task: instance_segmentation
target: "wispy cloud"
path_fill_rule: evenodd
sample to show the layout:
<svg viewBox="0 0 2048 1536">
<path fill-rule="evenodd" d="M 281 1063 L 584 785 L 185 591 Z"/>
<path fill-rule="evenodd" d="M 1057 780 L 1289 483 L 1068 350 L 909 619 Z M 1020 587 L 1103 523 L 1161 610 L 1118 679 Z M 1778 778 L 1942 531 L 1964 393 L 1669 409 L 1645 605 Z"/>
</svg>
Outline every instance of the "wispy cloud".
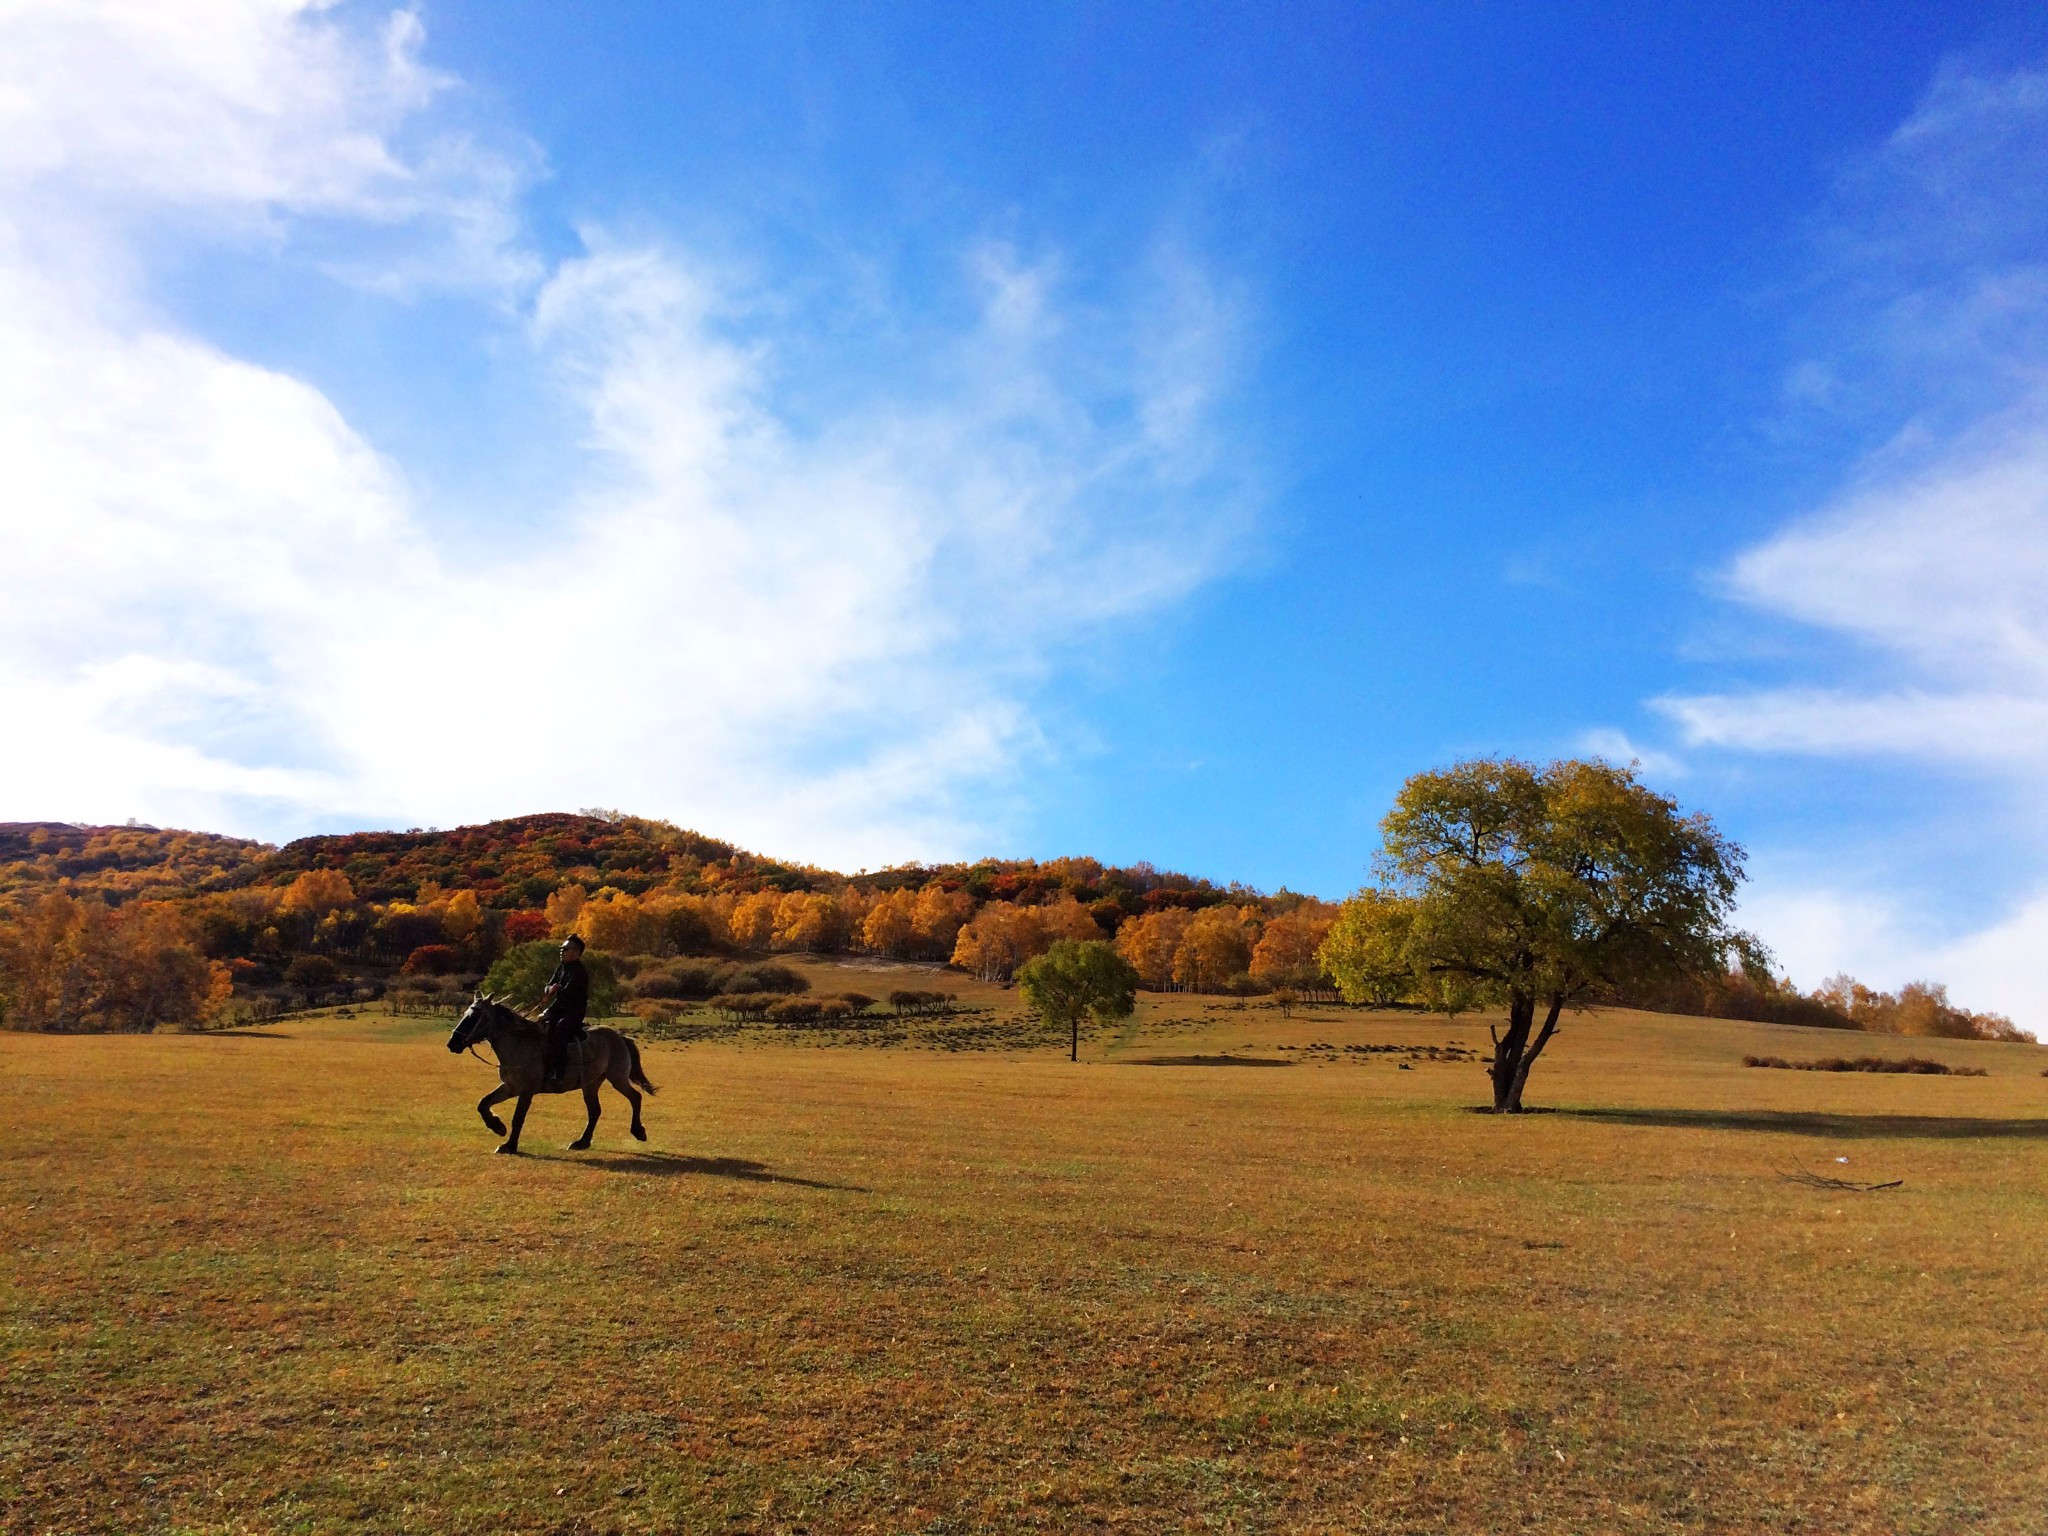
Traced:
<svg viewBox="0 0 2048 1536">
<path fill-rule="evenodd" d="M 1574 744 L 1576 750 L 1618 765 L 1637 764 L 1647 773 L 1664 778 L 1683 777 L 1686 771 L 1684 762 L 1675 755 L 1642 745 L 1618 728 L 1599 728 L 1583 732 Z"/>
<path fill-rule="evenodd" d="M 1984 75 L 1950 66 L 1888 143 L 1847 175 L 1817 237 L 1816 348 L 1789 371 L 1787 392 L 1799 423 L 1882 423 L 1884 444 L 1858 462 L 1839 494 L 1734 561 L 1721 586 L 1734 602 L 1837 642 L 1814 671 L 1757 686 L 1653 700 L 1691 748 L 1843 758 L 1885 758 L 1974 774 L 1993 786 L 2018 846 L 2040 849 L 2039 781 L 2048 763 L 2048 397 L 2048 194 L 2039 171 L 2048 160 L 2048 72 Z M 1975 937 L 1945 937 L 1934 915 L 1903 902 L 1873 909 L 1868 897 L 1805 884 L 1759 895 L 1750 914 L 1796 966 L 1867 966 L 1874 978 L 1895 982 L 1923 966 L 1947 975 L 1981 1005 L 2004 1006 L 2037 1025 L 2047 1019 L 2048 977 L 2021 951 L 2038 943 L 2048 898 L 2031 899 Z"/>
<path fill-rule="evenodd" d="M 536 161 L 510 132 L 478 135 L 447 107 L 461 87 L 422 62 L 419 23 L 405 12 L 353 31 L 314 4 L 17 5 L 0 25 L 1 178 L 19 192 L 0 243 L 0 454 L 11 467 L 0 583 L 0 712 L 37 721 L 44 750 L 0 763 L 0 791 L 11 814 L 148 818 L 283 832 L 332 823 L 447 823 L 545 806 L 607 802 L 680 817 L 788 853 L 864 862 L 956 850 L 999 829 L 1023 764 L 1044 749 L 1030 699 L 1066 646 L 1181 597 L 1227 562 L 1250 501 L 1216 456 L 1216 409 L 1236 345 L 1233 314 L 1195 260 L 1165 240 L 1125 312 L 1075 322 L 1055 262 L 994 244 L 961 255 L 976 318 L 938 346 L 926 376 L 873 389 L 820 423 L 780 408 L 781 351 L 744 274 L 713 272 L 674 244 L 588 232 L 579 256 L 545 268 L 520 239 L 519 196 Z M 507 362 L 551 383 L 584 426 L 564 504 L 486 535 L 455 526 L 313 386 L 238 358 L 152 312 L 144 212 L 175 206 L 204 239 L 292 243 L 316 231 L 326 266 L 402 294 L 426 273 L 522 315 Z M 62 231 L 89 226 L 105 259 L 81 265 L 54 256 Z"/>
</svg>

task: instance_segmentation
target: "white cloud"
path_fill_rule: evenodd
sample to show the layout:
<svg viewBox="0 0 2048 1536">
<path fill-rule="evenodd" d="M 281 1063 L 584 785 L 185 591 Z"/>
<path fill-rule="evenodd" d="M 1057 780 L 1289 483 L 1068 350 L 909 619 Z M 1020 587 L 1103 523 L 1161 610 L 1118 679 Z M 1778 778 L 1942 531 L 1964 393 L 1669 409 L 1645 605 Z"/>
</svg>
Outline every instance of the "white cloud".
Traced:
<svg viewBox="0 0 2048 1536">
<path fill-rule="evenodd" d="M 1644 772 L 1663 777 L 1682 777 L 1686 771 L 1684 762 L 1676 756 L 1640 745 L 1618 728 L 1597 728 L 1582 733 L 1575 744 L 1576 750 L 1618 765 L 1637 764 Z"/>
<path fill-rule="evenodd" d="M 551 376 L 586 424 L 577 492 L 541 524 L 454 530 L 315 388 L 238 358 L 149 314 L 132 226 L 139 209 L 174 204 L 227 239 L 260 222 L 291 233 L 299 216 L 480 230 L 452 270 L 487 293 L 513 290 L 532 259 L 510 243 L 517 176 L 442 134 L 435 113 L 452 84 L 420 63 L 418 24 L 401 13 L 378 31 L 350 31 L 317 6 L 22 6 L 0 12 L 0 40 L 43 62 L 0 75 L 1 176 L 26 189 L 0 252 L 0 452 L 11 483 L 0 517 L 13 559 L 0 567 L 0 713 L 34 721 L 45 751 L 0 762 L 9 813 L 290 831 L 318 824 L 444 824 L 547 807 L 605 802 L 676 817 L 781 853 L 861 864 L 959 849 L 1000 825 L 1018 762 L 1041 750 L 1029 693 L 1060 650 L 1095 627 L 1171 602 L 1216 570 L 1241 526 L 1239 504 L 1212 475 L 1213 403 L 1230 344 L 1229 311 L 1185 258 L 1161 259 L 1147 303 L 1079 327 L 1062 313 L 1056 267 L 993 246 L 976 255 L 985 301 L 926 389 L 883 396 L 801 432 L 777 410 L 772 339 L 734 340 L 734 316 L 765 309 L 673 248 L 586 235 L 587 253 L 540 277 L 516 365 Z M 115 259 L 87 267 L 46 257 L 52 229 L 89 221 Z M 384 251 L 360 275 L 405 277 L 413 257 Z M 77 94 L 117 104 L 104 119 L 76 106 Z"/>
<path fill-rule="evenodd" d="M 424 33 L 416 14 L 401 9 L 363 25 L 325 0 L 7 0 L 0 4 L 0 185 L 14 211 L 10 236 L 50 265 L 76 266 L 85 252 L 116 264 L 130 256 L 123 239 L 170 216 L 275 240 L 290 232 L 293 217 L 343 219 L 409 238 L 360 271 L 386 287 L 434 284 L 519 288 L 537 276 L 538 264 L 517 246 L 517 196 L 538 170 L 538 155 L 518 136 L 467 128 L 443 109 L 462 94 L 455 79 L 420 62 Z"/>
<path fill-rule="evenodd" d="M 2048 1031 L 2048 895 L 2041 894 L 2042 777 L 2048 767 L 2048 395 L 2048 196 L 2038 170 L 2048 157 L 2048 74 L 2029 70 L 1990 78 L 1949 67 L 1883 148 L 1846 178 L 1821 234 L 1821 327 L 1833 344 L 1791 368 L 1787 395 L 1807 411 L 1888 421 L 1890 439 L 1861 463 L 1836 498 L 1739 557 L 1723 579 L 1725 593 L 1754 611 L 1839 641 L 1829 658 L 1834 676 L 1653 700 L 1690 747 L 1828 758 L 1881 758 L 1975 775 L 1987 787 L 1978 814 L 2006 825 L 2008 847 L 2034 867 L 2017 905 L 1974 933 L 1957 933 L 1936 899 L 1904 890 L 1881 899 L 1812 881 L 1764 881 L 1743 910 L 1807 985 L 1838 969 L 1891 988 L 1914 977 L 1946 980 L 1964 1005 L 1999 1010 Z"/>
<path fill-rule="evenodd" d="M 1946 982 L 1956 1003 L 1973 1010 L 2002 1013 L 2043 1039 L 2048 1039 L 2048 890 L 2036 890 L 2001 918 L 1971 933 L 1943 934 L 1923 912 L 1894 899 L 1800 883 L 1780 884 L 1766 878 L 1744 898 L 1741 920 L 1767 937 L 1778 960 L 1801 986 L 1810 989 L 1832 974 L 1844 972 L 1888 992 L 1915 980 Z"/>
</svg>

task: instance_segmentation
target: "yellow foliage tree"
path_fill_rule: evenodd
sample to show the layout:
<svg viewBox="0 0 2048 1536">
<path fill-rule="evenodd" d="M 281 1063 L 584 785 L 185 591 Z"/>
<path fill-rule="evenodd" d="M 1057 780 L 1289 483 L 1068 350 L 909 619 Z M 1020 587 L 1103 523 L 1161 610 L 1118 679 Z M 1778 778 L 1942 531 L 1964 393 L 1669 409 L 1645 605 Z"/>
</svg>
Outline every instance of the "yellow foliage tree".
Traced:
<svg viewBox="0 0 2048 1536">
<path fill-rule="evenodd" d="M 440 914 L 443 926 L 451 941 L 459 944 L 469 939 L 475 932 L 482 920 L 481 908 L 473 891 L 464 889 L 449 897 Z"/>
<path fill-rule="evenodd" d="M 544 910 L 549 923 L 552 936 L 562 939 L 575 932 L 589 894 L 581 884 L 568 884 L 559 888 L 548 897 Z"/>
<path fill-rule="evenodd" d="M 317 919 L 338 908 L 352 906 L 357 901 L 354 889 L 345 872 L 332 869 L 308 870 L 298 876 L 286 890 L 279 903 L 279 911 Z"/>
<path fill-rule="evenodd" d="M 1101 942 L 1105 936 L 1101 927 L 1087 908 L 1071 895 L 1065 895 L 1038 909 L 1048 942 L 1070 939 L 1080 942 Z"/>
<path fill-rule="evenodd" d="M 771 943 L 781 896 L 779 892 L 768 890 L 754 893 L 740 899 L 733 908 L 729 920 L 729 930 L 732 943 L 750 949 L 767 949 Z"/>
<path fill-rule="evenodd" d="M 1231 979 L 1248 971 L 1253 948 L 1253 935 L 1245 913 L 1251 910 L 1218 905 L 1195 912 L 1174 954 L 1173 980 L 1188 991 L 1221 992 Z"/>
<path fill-rule="evenodd" d="M 901 958 L 908 956 L 916 935 L 914 913 L 917 896 L 907 889 L 898 889 L 876 900 L 869 908 L 861 933 L 863 947 L 870 952 Z"/>
<path fill-rule="evenodd" d="M 591 949 L 618 954 L 640 954 L 649 952 L 648 931 L 653 925 L 647 922 L 638 899 L 629 893 L 606 887 L 584 904 L 578 919 L 578 931 Z"/>
<path fill-rule="evenodd" d="M 1149 990 L 1164 991 L 1172 987 L 1175 954 L 1191 921 L 1191 914 L 1180 908 L 1168 908 L 1128 920 L 1119 927 L 1115 942 L 1116 951 L 1138 972 L 1143 986 Z"/>
<path fill-rule="evenodd" d="M 1052 941 L 1046 931 L 1042 908 L 1016 906 L 1008 902 L 992 902 L 983 907 L 958 933 L 950 963 L 986 981 L 1008 981 L 1017 967 L 1048 948 Z"/>
<path fill-rule="evenodd" d="M 974 910 L 973 898 L 964 891 L 948 890 L 934 880 L 920 890 L 912 911 L 913 930 L 920 949 L 925 953 L 936 957 L 950 954 L 962 927 Z"/>
<path fill-rule="evenodd" d="M 771 939 L 774 949 L 824 953 L 837 948 L 842 931 L 838 904 L 832 896 L 820 893 L 794 892 L 783 896 L 776 907 Z"/>
</svg>

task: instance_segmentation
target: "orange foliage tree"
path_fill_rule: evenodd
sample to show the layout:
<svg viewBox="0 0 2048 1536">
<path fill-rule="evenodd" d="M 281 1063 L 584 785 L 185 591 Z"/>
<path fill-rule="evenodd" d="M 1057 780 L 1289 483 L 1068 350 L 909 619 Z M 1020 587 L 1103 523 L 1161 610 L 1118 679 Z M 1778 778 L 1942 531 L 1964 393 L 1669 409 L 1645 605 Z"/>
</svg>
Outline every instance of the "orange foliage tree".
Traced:
<svg viewBox="0 0 2048 1536">
<path fill-rule="evenodd" d="M 56 892 L 27 904 L 0 921 L 0 1022 L 11 1028 L 34 1030 L 148 1032 L 164 1026 L 187 1027 L 211 1022 L 223 1010 L 233 990 L 230 968 L 201 954 L 196 935 L 181 913 L 166 903 L 135 902 L 118 909 Z"/>
<path fill-rule="evenodd" d="M 779 892 L 766 890 L 743 897 L 734 905 L 729 918 L 730 941 L 743 948 L 764 950 L 770 947 L 781 896 Z"/>
<path fill-rule="evenodd" d="M 917 899 L 916 894 L 906 889 L 898 889 L 879 898 L 869 907 L 861 932 L 862 946 L 870 952 L 900 958 L 908 957 L 916 937 L 914 915 Z"/>
<path fill-rule="evenodd" d="M 1256 917 L 1256 909 L 1218 906 L 1201 909 L 1193 915 L 1174 953 L 1172 975 L 1175 982 L 1185 990 L 1200 992 L 1219 992 L 1248 970 L 1256 937 L 1247 916 Z"/>
<path fill-rule="evenodd" d="M 1173 986 L 1175 955 L 1193 917 L 1189 911 L 1174 906 L 1128 920 L 1117 931 L 1115 949 L 1137 972 L 1145 989 L 1167 991 Z"/>
<path fill-rule="evenodd" d="M 1317 954 L 1336 916 L 1336 905 L 1311 899 L 1292 910 L 1268 920 L 1252 953 L 1248 969 L 1252 978 L 1269 987 L 1305 991 L 1329 990 L 1334 985 L 1323 972 Z"/>
<path fill-rule="evenodd" d="M 932 958 L 943 958 L 953 952 L 959 931 L 974 911 L 975 901 L 964 891 L 950 890 L 933 880 L 921 889 L 912 908 L 913 932 L 921 953 Z"/>
<path fill-rule="evenodd" d="M 950 963 L 987 981 L 1008 981 L 1018 966 L 1046 949 L 1051 941 L 1046 931 L 1042 910 L 1001 901 L 988 903 L 959 930 Z"/>
</svg>

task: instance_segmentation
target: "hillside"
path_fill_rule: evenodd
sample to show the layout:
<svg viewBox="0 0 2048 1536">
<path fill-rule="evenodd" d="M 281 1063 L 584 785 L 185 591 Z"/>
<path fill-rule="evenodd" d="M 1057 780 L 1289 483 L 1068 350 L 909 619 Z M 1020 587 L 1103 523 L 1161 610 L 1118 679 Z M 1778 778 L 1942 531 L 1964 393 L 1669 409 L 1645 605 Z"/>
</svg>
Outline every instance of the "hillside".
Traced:
<svg viewBox="0 0 2048 1536">
<path fill-rule="evenodd" d="M 537 909 L 568 883 L 640 896 L 658 887 L 699 895 L 851 889 L 872 893 L 919 888 L 935 880 L 983 900 L 1036 905 L 1063 894 L 1133 913 L 1168 906 L 1196 908 L 1227 899 L 1256 899 L 1257 892 L 1139 865 L 1117 869 L 1083 857 L 1045 861 L 992 859 L 943 865 L 904 865 L 852 876 L 815 866 L 784 863 L 662 821 L 622 815 L 540 813 L 447 830 L 376 831 L 309 837 L 279 847 L 206 833 L 131 827 L 84 827 L 61 823 L 0 823 L 0 895 L 35 887 L 98 895 L 117 902 L 140 896 L 161 899 L 256 887 L 284 887 L 311 870 L 337 870 L 347 876 L 359 900 L 416 902 L 428 888 L 471 890 L 485 910 Z"/>
<path fill-rule="evenodd" d="M 259 842 L 206 833 L 130 825 L 92 827 L 52 822 L 0 823 L 0 896 L 46 889 L 98 893 L 115 902 L 135 898 L 162 899 L 249 880 L 274 849 Z"/>
<path fill-rule="evenodd" d="M 1316 899 L 1080 857 L 905 866 L 854 874 L 777 861 L 668 822 L 609 813 L 542 813 L 452 829 L 364 832 L 303 838 L 280 847 L 202 832 L 52 823 L 0 823 L 0 1020 L 13 1029 L 148 1029 L 381 995 L 390 984 L 452 993 L 478 981 L 515 946 L 578 930 L 598 951 L 650 960 L 690 955 L 844 954 L 941 964 L 998 983 L 1060 938 L 1113 941 L 1147 988 L 1242 996 L 1273 991 L 1334 996 L 1320 947 L 1338 908 Z M 2009 1020 L 1954 1007 L 1941 987 L 1917 982 L 1893 996 L 1839 978 L 1810 996 L 1777 977 L 1734 971 L 1604 1000 L 1651 1009 L 1913 1035 L 2022 1039 Z"/>
</svg>

